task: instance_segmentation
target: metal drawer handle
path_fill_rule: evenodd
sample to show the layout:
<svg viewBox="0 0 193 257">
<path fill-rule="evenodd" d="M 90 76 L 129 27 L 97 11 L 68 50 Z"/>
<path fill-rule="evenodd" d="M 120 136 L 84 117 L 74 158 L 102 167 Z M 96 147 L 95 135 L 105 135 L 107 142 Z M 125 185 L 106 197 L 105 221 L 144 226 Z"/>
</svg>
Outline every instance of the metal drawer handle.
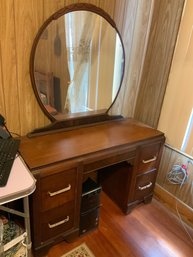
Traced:
<svg viewBox="0 0 193 257">
<path fill-rule="evenodd" d="M 69 216 L 67 216 L 66 219 L 60 221 L 56 223 L 52 224 L 49 223 L 48 225 L 50 229 L 61 225 L 69 221 Z"/>
<path fill-rule="evenodd" d="M 142 160 L 142 161 L 144 164 L 155 161 L 157 158 L 155 155 L 152 159 L 146 160 Z"/>
<path fill-rule="evenodd" d="M 139 190 L 141 190 L 141 191 L 146 189 L 152 186 L 152 182 L 150 182 L 150 183 L 142 187 L 140 186 L 138 186 Z"/>
<path fill-rule="evenodd" d="M 61 193 L 69 191 L 71 189 L 71 185 L 70 183 L 67 187 L 62 189 L 55 192 L 51 192 L 49 191 L 48 193 L 50 197 L 57 195 L 57 194 L 61 194 Z"/>
</svg>

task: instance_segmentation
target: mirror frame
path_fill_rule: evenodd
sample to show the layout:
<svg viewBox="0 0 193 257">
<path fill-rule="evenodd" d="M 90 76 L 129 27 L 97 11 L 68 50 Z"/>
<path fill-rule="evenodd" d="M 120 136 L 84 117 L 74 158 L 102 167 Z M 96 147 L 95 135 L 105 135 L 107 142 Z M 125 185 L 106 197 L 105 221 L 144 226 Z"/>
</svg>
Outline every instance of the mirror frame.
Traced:
<svg viewBox="0 0 193 257">
<path fill-rule="evenodd" d="M 34 93 L 41 109 L 48 118 L 52 123 L 45 127 L 36 129 L 29 134 L 39 133 L 52 130 L 84 125 L 85 124 L 95 123 L 101 121 L 123 118 L 120 115 L 116 116 L 107 115 L 112 106 L 115 102 L 117 98 L 120 91 L 124 75 L 125 67 L 125 51 L 122 39 L 120 33 L 117 28 L 115 23 L 111 16 L 102 9 L 94 5 L 86 3 L 75 3 L 77 4 L 72 4 L 65 7 L 59 10 L 50 16 L 42 25 L 38 31 L 34 40 L 31 51 L 30 58 L 30 76 Z M 53 117 L 46 109 L 40 98 L 36 85 L 34 73 L 34 63 L 36 50 L 39 40 L 47 26 L 53 21 L 70 12 L 75 12 L 78 11 L 89 11 L 97 14 L 104 18 L 116 31 L 119 36 L 123 51 L 123 61 L 122 65 L 123 65 L 121 78 L 119 87 L 116 95 L 113 101 L 109 107 L 105 112 L 94 111 L 90 113 L 85 112 L 85 114 L 81 116 L 76 116 L 76 113 L 64 119 L 58 120 Z"/>
</svg>

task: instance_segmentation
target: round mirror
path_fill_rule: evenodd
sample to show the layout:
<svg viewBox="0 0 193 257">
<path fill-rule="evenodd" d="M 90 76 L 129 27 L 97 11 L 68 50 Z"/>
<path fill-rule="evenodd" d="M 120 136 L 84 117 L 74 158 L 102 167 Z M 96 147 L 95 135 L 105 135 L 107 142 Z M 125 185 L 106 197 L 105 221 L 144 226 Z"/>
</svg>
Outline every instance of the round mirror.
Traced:
<svg viewBox="0 0 193 257">
<path fill-rule="evenodd" d="M 119 33 L 112 19 L 103 10 L 92 5 L 84 4 L 76 4 L 65 8 L 52 15 L 43 25 L 40 29 L 37 35 L 32 49 L 30 65 L 30 70 L 32 82 L 35 94 L 41 107 L 48 117 L 53 121 L 62 120 L 73 117 L 80 117 L 90 115 L 97 113 L 107 113 L 115 100 L 119 91 L 123 77 L 125 58 L 123 44 Z"/>
</svg>

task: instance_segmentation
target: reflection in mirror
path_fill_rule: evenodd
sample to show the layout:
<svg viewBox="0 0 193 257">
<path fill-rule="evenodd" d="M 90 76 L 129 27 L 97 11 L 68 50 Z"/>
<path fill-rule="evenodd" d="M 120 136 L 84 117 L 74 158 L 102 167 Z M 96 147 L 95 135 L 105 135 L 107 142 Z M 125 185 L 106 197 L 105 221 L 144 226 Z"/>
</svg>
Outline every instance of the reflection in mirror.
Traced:
<svg viewBox="0 0 193 257">
<path fill-rule="evenodd" d="M 35 80 L 36 88 L 40 99 L 49 114 L 56 120 L 60 120 L 66 117 L 79 116 L 97 111 L 105 113 L 110 107 L 116 97 L 120 87 L 122 79 L 124 66 L 124 52 L 122 42 L 116 29 L 105 19 L 101 16 L 93 12 L 81 10 L 67 13 L 57 19 L 52 20 L 44 30 L 40 37 L 35 50 L 33 75 Z"/>
</svg>

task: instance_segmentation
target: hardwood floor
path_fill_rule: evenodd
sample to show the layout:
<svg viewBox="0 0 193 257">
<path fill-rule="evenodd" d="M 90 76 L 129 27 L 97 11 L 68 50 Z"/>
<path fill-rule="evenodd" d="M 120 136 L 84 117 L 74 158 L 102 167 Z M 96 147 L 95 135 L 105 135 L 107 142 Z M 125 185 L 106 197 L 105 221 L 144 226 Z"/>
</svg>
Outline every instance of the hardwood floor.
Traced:
<svg viewBox="0 0 193 257">
<path fill-rule="evenodd" d="M 48 257 L 59 257 L 72 249 L 82 243 L 85 242 L 96 257 L 189 257 L 193 256 L 193 244 L 187 234 L 184 230 L 178 218 L 167 209 L 159 202 L 155 199 L 149 204 L 139 206 L 128 215 L 126 217 L 115 204 L 102 192 L 101 202 L 102 200 L 102 205 L 100 213 L 100 224 L 98 229 L 80 238 L 72 243 L 63 242 L 51 248 L 45 256 Z M 193 239 L 193 231 L 189 228 L 188 230 Z"/>
</svg>

